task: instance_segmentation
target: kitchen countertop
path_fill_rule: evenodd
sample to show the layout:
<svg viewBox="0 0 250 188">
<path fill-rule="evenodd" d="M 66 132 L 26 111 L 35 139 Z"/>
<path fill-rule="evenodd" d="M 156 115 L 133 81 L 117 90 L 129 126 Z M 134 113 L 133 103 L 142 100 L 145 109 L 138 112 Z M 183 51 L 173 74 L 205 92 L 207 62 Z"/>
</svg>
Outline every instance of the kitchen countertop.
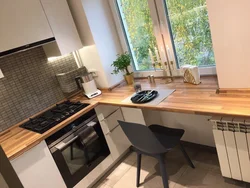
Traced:
<svg viewBox="0 0 250 188">
<path fill-rule="evenodd" d="M 218 89 L 217 77 L 213 76 L 207 76 L 201 78 L 202 83 L 199 85 L 195 85 L 184 83 L 182 78 L 175 78 L 173 83 L 166 84 L 164 79 L 156 79 L 156 85 L 150 85 L 147 79 L 139 80 L 142 86 L 142 90 L 151 89 L 176 89 L 176 91 L 169 96 L 159 104 L 156 106 L 149 106 L 145 105 L 141 106 L 137 104 L 125 104 L 120 102 L 134 93 L 133 86 L 129 86 L 124 83 L 118 86 L 112 91 L 103 91 L 102 95 L 90 100 L 93 102 L 97 102 L 100 104 L 105 104 L 123 106 L 139 108 L 146 108 L 155 110 L 186 113 L 205 115 L 214 115 L 233 116 L 250 117 L 250 90 L 242 91 L 233 90 L 226 92 L 216 94 L 216 90 Z M 72 98 L 72 100 L 78 101 L 87 102 L 86 98 L 81 95 L 79 95 Z"/>
<path fill-rule="evenodd" d="M 19 127 L 19 125 L 23 124 L 24 122 L 28 120 L 29 119 L 23 121 L 0 133 L 0 144 L 5 152 L 7 157 L 11 160 L 19 156 L 44 140 L 73 121 L 82 115 L 94 108 L 98 103 L 94 102 L 88 106 L 75 114 L 68 118 L 49 130 L 42 134 L 36 133 Z M 32 117 L 39 115 L 37 114 Z"/>
<path fill-rule="evenodd" d="M 117 105 L 138 108 L 146 108 L 156 110 L 176 112 L 206 115 L 216 115 L 231 116 L 250 117 L 250 91 L 242 92 L 233 91 L 226 93 L 216 94 L 216 89 L 218 89 L 217 79 L 216 77 L 208 76 L 201 79 L 202 83 L 200 85 L 184 84 L 181 78 L 175 78 L 173 83 L 165 84 L 165 80 L 161 79 L 156 79 L 156 85 L 150 85 L 146 79 L 137 80 L 142 84 L 142 89 L 176 89 L 176 91 L 156 106 L 149 106 L 145 105 L 141 106 L 137 104 L 125 104 L 120 102 L 134 93 L 133 86 L 129 86 L 124 83 L 120 84 L 111 91 L 106 90 L 102 91 L 102 95 L 90 100 L 80 94 L 72 98 L 73 101 L 80 101 L 86 103 L 90 103 L 90 105 L 41 135 L 40 134 L 18 127 L 27 120 L 25 120 L 13 126 L 0 134 L 0 143 L 9 159 L 13 159 L 20 155 L 65 126 L 87 112 L 94 108 L 99 104 Z"/>
</svg>

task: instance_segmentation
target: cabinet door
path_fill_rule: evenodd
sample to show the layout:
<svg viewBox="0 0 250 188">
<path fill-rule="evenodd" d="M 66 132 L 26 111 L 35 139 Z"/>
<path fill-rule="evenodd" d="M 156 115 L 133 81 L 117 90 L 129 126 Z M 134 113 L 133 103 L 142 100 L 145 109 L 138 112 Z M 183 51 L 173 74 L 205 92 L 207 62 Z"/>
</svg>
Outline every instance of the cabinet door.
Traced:
<svg viewBox="0 0 250 188">
<path fill-rule="evenodd" d="M 15 48 L 36 42 L 50 38 L 54 37 L 49 25 L 41 4 L 39 0 L 1 0 L 0 13 L 0 52 L 6 51 Z"/>
<path fill-rule="evenodd" d="M 102 124 L 103 129 L 103 133 L 106 134 L 110 132 L 118 126 L 119 126 L 118 121 L 119 120 L 124 121 L 124 119 L 121 111 L 120 108 L 118 109 L 114 112 L 111 114 L 106 118 L 101 121 L 100 122 L 101 126 Z"/>
<path fill-rule="evenodd" d="M 49 150 L 44 140 L 42 142 L 19 157 L 11 161 L 11 163 L 19 178 L 21 182 L 25 188 L 66 188 L 66 186 L 57 167 Z"/>
<path fill-rule="evenodd" d="M 124 118 L 126 122 L 130 122 L 146 125 L 146 122 L 145 122 L 143 113 L 141 109 L 131 108 L 125 107 L 120 108 L 122 109 L 122 111 Z"/>
<path fill-rule="evenodd" d="M 111 154 L 111 155 L 113 159 L 114 160 L 118 159 L 131 145 L 130 141 L 128 140 L 121 127 L 119 126 L 117 126 L 117 127 L 105 135 L 106 140 L 110 150 Z"/>
<path fill-rule="evenodd" d="M 1 173 L 0 174 L 0 187 L 3 188 L 9 188 L 9 187 L 3 177 Z"/>
<path fill-rule="evenodd" d="M 77 50 L 83 47 L 74 22 L 69 8 L 66 0 L 41 0 L 41 2 L 53 32 L 56 40 L 56 42 L 60 51 L 61 55 L 70 53 L 71 52 L 75 50 Z"/>
<path fill-rule="evenodd" d="M 98 105 L 95 109 L 97 116 L 99 121 L 101 121 L 107 117 L 111 114 L 115 112 L 115 111 L 119 109 L 119 106 L 103 105 Z"/>
</svg>

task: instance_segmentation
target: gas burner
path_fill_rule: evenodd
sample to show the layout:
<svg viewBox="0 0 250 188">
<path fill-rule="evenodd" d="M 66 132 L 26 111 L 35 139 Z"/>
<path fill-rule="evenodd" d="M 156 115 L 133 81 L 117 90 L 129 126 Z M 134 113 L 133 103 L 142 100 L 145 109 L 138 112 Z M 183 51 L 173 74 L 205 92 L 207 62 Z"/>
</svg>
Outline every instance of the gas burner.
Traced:
<svg viewBox="0 0 250 188">
<path fill-rule="evenodd" d="M 20 127 L 36 132 L 41 134 L 47 131 L 48 130 L 61 122 L 79 111 L 88 106 L 90 104 L 85 104 L 78 102 L 74 102 L 66 101 L 64 102 L 56 105 L 56 106 L 49 110 L 45 112 L 40 115 L 30 119 L 29 121 L 21 125 Z"/>
</svg>

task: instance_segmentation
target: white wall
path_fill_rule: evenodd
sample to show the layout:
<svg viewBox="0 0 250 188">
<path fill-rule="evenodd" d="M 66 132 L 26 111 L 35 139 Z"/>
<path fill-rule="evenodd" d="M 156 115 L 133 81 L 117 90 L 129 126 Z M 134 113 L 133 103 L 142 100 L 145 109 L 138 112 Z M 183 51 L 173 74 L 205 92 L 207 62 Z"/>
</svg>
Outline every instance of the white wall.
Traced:
<svg viewBox="0 0 250 188">
<path fill-rule="evenodd" d="M 67 0 L 71 13 L 80 37 L 83 45 L 85 46 L 94 45 L 94 42 L 93 37 L 91 33 L 86 15 L 83 9 L 81 0 Z"/>
<path fill-rule="evenodd" d="M 159 112 L 161 115 L 161 119 L 163 123 L 163 125 L 170 127 L 176 128 L 180 128 L 185 130 L 185 133 L 182 139 L 182 140 L 194 143 L 210 146 L 215 147 L 215 145 L 212 130 L 212 124 L 207 120 L 211 117 L 209 116 L 198 115 L 190 114 L 179 113 L 167 112 Z"/>
<path fill-rule="evenodd" d="M 250 13 L 249 9 L 250 7 L 250 0 L 242 0 L 238 1 L 234 0 L 207 0 L 207 4 L 212 37 L 213 45 L 215 56 L 218 79 L 220 88 L 250 88 L 250 55 L 249 51 L 250 37 L 250 21 L 249 23 Z"/>
<path fill-rule="evenodd" d="M 107 76 L 105 73 L 98 51 L 95 44 L 90 46 L 87 46 L 79 50 L 80 55 L 83 62 L 84 66 L 86 66 L 88 70 L 93 69 L 94 69 L 97 71 L 98 77 L 95 78 L 96 83 L 98 88 L 108 88 L 109 86 L 108 79 L 107 81 Z"/>
<path fill-rule="evenodd" d="M 108 88 L 120 82 L 123 78 L 122 74 L 116 75 L 110 75 L 113 70 L 111 65 L 116 58 L 117 54 L 122 52 L 121 46 L 115 26 L 108 0 L 82 0 L 83 6 L 89 25 L 92 34 L 98 53 L 100 57 L 102 66 L 106 75 L 106 78 L 108 82 Z"/>
</svg>

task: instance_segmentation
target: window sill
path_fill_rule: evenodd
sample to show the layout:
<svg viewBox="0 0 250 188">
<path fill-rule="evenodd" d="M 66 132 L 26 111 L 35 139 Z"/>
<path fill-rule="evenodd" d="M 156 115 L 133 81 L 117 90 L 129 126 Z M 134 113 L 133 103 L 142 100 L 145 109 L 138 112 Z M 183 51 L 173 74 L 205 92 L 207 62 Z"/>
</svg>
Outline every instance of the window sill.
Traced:
<svg viewBox="0 0 250 188">
<path fill-rule="evenodd" d="M 156 77 L 160 77 L 164 76 L 163 70 L 155 70 L 157 71 L 151 70 L 147 70 L 149 71 L 134 71 L 134 76 L 137 77 L 147 77 L 149 75 L 154 75 Z M 201 76 L 212 75 L 217 75 L 216 68 L 217 67 L 214 66 L 210 67 L 200 67 L 199 70 Z M 172 72 L 173 76 L 177 76 L 176 77 L 184 75 L 181 73 L 181 69 L 177 69 Z"/>
</svg>

